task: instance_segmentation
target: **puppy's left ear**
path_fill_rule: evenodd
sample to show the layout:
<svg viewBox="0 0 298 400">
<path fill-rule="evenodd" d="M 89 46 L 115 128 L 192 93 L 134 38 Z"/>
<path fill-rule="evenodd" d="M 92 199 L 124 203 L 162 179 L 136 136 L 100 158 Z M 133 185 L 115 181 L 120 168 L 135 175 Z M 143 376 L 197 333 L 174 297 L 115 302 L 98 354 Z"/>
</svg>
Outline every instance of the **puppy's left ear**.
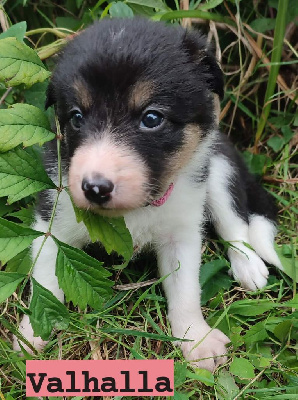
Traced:
<svg viewBox="0 0 298 400">
<path fill-rule="evenodd" d="M 193 31 L 186 31 L 183 40 L 183 46 L 189 55 L 191 59 L 194 63 L 203 67 L 204 73 L 206 73 L 206 81 L 208 86 L 210 90 L 218 95 L 222 99 L 224 95 L 224 84 L 223 73 L 221 69 L 220 65 L 215 56 L 209 47 L 206 42 L 206 38 L 202 35 L 197 32 Z"/>
<path fill-rule="evenodd" d="M 54 86 L 52 82 L 53 81 L 50 81 L 48 87 L 47 86 L 46 96 L 45 109 L 47 109 L 51 106 L 56 103 L 56 97 L 54 91 Z"/>
</svg>

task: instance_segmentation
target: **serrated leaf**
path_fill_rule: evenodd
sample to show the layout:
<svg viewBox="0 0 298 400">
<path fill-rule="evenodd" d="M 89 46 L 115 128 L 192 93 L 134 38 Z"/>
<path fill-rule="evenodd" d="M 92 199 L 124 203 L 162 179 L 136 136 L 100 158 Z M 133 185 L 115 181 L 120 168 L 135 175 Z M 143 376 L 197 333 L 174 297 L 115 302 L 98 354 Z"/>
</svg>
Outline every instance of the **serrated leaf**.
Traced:
<svg viewBox="0 0 298 400">
<path fill-rule="evenodd" d="M 234 375 L 238 376 L 240 378 L 251 379 L 255 377 L 254 368 L 252 364 L 247 360 L 243 358 L 235 357 L 234 358 L 230 366 L 230 372 Z"/>
<path fill-rule="evenodd" d="M 22 274 L 28 274 L 32 265 L 31 252 L 30 246 L 15 256 L 10 260 L 7 263 L 7 265 L 5 271 L 8 272 L 16 272 Z"/>
<path fill-rule="evenodd" d="M 25 197 L 42 190 L 57 188 L 46 173 L 39 158 L 31 148 L 25 149 L 16 148 L 8 152 L 0 154 L 0 197 L 8 196 L 8 203 L 10 204 Z"/>
<path fill-rule="evenodd" d="M 9 297 L 16 289 L 18 285 L 18 284 L 27 276 L 22 274 L 11 272 L 6 272 L 0 271 L 0 303 L 1 303 Z"/>
<path fill-rule="evenodd" d="M 59 285 L 64 291 L 67 301 L 71 301 L 76 305 L 83 309 L 88 305 L 96 309 L 100 309 L 105 301 L 109 299 L 112 293 L 111 287 L 113 286 L 113 282 L 106 278 L 111 275 L 108 271 L 103 268 L 101 263 L 88 255 L 86 253 L 79 249 L 74 248 L 53 238 L 58 246 L 58 251 L 56 263 L 56 274 L 58 278 Z"/>
<path fill-rule="evenodd" d="M 7 109 L 0 109 L 0 152 L 5 152 L 23 143 L 24 146 L 30 146 L 37 143 L 40 145 L 55 138 L 55 134 L 51 130 L 47 115 L 38 108 L 34 106 L 26 104 L 16 104 L 12 107 Z"/>
<path fill-rule="evenodd" d="M 32 284 L 33 292 L 29 310 L 31 311 L 30 320 L 35 336 L 40 336 L 44 340 L 48 340 L 51 333 L 54 328 L 59 329 L 67 329 L 69 322 L 69 314 L 67 308 L 48 290 L 42 286 L 32 277 Z"/>
<path fill-rule="evenodd" d="M 213 374 L 209 371 L 205 369 L 195 368 L 195 373 L 191 372 L 187 370 L 186 375 L 186 377 L 203 383 L 204 385 L 209 386 L 214 386 L 215 382 L 214 383 L 214 378 Z"/>
<path fill-rule="evenodd" d="M 92 242 L 99 241 L 105 248 L 108 254 L 114 251 L 123 256 L 126 261 L 129 261 L 133 252 L 133 242 L 130 233 L 125 224 L 124 218 L 121 217 L 117 218 L 107 218 L 75 207 L 75 211 L 78 223 L 79 222 L 83 221 L 88 230 Z"/>
<path fill-rule="evenodd" d="M 4 264 L 26 248 L 30 246 L 33 240 L 38 237 L 44 235 L 44 232 L 39 232 L 27 227 L 24 227 L 19 224 L 14 223 L 6 220 L 0 217 L 0 261 Z"/>
<path fill-rule="evenodd" d="M 15 38 L 10 37 L 0 40 L 0 80 L 8 87 L 23 84 L 28 87 L 37 82 L 42 82 L 50 76 L 50 72 L 46 70 L 44 65 L 34 50 L 22 43 Z"/>
<path fill-rule="evenodd" d="M 119 1 L 117 2 L 113 2 L 110 8 L 109 9 L 109 14 L 114 18 L 132 18 L 133 16 L 133 12 L 131 8 L 127 5 L 126 4 Z"/>
<path fill-rule="evenodd" d="M 9 37 L 14 37 L 18 39 L 19 41 L 23 41 L 26 32 L 27 26 L 26 20 L 13 25 L 5 31 L 0 34 L 0 39 L 3 39 Z"/>
</svg>

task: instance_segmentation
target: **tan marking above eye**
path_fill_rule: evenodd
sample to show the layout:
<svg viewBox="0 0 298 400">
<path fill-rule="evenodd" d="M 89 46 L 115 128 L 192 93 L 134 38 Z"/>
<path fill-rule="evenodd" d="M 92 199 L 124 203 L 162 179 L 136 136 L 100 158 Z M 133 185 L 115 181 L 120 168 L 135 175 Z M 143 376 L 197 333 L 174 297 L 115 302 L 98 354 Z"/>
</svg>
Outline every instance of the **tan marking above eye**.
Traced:
<svg viewBox="0 0 298 400">
<path fill-rule="evenodd" d="M 78 102 L 86 109 L 90 108 L 92 104 L 92 98 L 91 94 L 88 89 L 86 84 L 82 81 L 78 79 L 76 79 L 73 84 L 73 87 L 76 93 L 76 97 Z"/>
<path fill-rule="evenodd" d="M 132 89 L 129 97 L 128 102 L 130 108 L 136 110 L 141 109 L 148 103 L 154 92 L 154 83 L 151 81 L 140 81 L 135 84 Z"/>
</svg>

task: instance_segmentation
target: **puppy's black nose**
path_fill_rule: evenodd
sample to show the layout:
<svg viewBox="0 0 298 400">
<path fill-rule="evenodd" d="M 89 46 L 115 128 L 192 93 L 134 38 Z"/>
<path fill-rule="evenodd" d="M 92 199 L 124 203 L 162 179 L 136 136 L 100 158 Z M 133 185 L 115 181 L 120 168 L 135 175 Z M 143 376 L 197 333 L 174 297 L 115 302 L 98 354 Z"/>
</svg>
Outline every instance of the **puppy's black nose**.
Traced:
<svg viewBox="0 0 298 400">
<path fill-rule="evenodd" d="M 100 176 L 96 176 L 90 179 L 84 178 L 82 182 L 82 189 L 84 192 L 85 196 L 88 200 L 92 202 L 100 205 L 110 200 L 110 195 L 113 190 L 114 185 L 111 181 L 104 178 Z"/>
</svg>

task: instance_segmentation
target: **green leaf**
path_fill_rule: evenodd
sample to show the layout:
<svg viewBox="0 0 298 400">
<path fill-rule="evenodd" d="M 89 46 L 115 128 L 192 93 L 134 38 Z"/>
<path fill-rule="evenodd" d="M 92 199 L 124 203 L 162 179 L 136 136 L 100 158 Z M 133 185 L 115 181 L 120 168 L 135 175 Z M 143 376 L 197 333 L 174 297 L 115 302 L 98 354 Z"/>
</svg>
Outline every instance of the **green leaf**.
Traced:
<svg viewBox="0 0 298 400">
<path fill-rule="evenodd" d="M 282 249 L 283 248 L 276 245 L 274 247 L 284 269 L 284 272 L 292 279 L 298 283 L 298 263 L 294 256 L 294 250 L 292 254 L 293 254 L 291 258 L 287 257 L 284 256 Z"/>
<path fill-rule="evenodd" d="M 186 375 L 186 377 L 203 383 L 204 385 L 209 386 L 214 386 L 214 378 L 213 374 L 209 371 L 204 369 L 196 368 L 195 369 L 195 373 L 191 372 L 187 370 Z"/>
<path fill-rule="evenodd" d="M 0 109 L 0 135 L 1 139 L 0 144 L 0 152 L 5 152 L 12 149 L 20 144 L 22 144 L 27 147 L 37 143 L 40 145 L 55 138 L 55 134 L 51 130 L 47 116 L 39 108 L 26 104 L 16 104 L 12 107 L 7 109 Z"/>
<path fill-rule="evenodd" d="M 5 198 L 0 198 L 0 217 L 1 217 L 9 213 L 10 212 L 15 210 L 15 206 L 13 205 L 8 205 Z"/>
<path fill-rule="evenodd" d="M 259 341 L 262 341 L 268 337 L 267 330 L 266 332 L 265 326 L 265 322 L 263 321 L 261 321 L 257 323 L 249 328 L 244 336 L 245 343 L 250 344 L 252 344 Z"/>
<path fill-rule="evenodd" d="M 269 138 L 267 142 L 268 146 L 269 146 L 276 152 L 280 151 L 283 147 L 285 145 L 285 141 L 284 138 L 277 136 L 273 136 Z"/>
<path fill-rule="evenodd" d="M 0 271 L 0 303 L 1 303 L 9 297 L 16 289 L 18 285 L 18 284 L 27 276 L 22 274 L 11 272 L 6 272 Z"/>
<path fill-rule="evenodd" d="M 31 251 L 30 247 L 29 247 L 24 250 L 15 256 L 10 260 L 7 263 L 7 265 L 5 271 L 8 272 L 16 272 L 22 274 L 28 274 L 32 265 L 31 255 Z"/>
<path fill-rule="evenodd" d="M 269 30 L 271 30 L 275 28 L 276 20 L 272 18 L 258 18 L 260 19 L 256 19 L 250 23 L 251 28 L 258 32 L 263 33 Z"/>
<path fill-rule="evenodd" d="M 229 314 L 236 314 L 246 316 L 254 316 L 259 315 L 274 308 L 276 305 L 272 302 L 267 300 L 251 299 L 249 300 L 240 300 L 235 302 L 231 304 L 229 310 Z"/>
<path fill-rule="evenodd" d="M 124 3 L 123 3 L 119 1 L 117 2 L 113 2 L 110 8 L 109 9 L 109 14 L 114 18 L 132 18 L 133 16 L 133 12 L 131 8 Z"/>
<path fill-rule="evenodd" d="M 235 382 L 235 380 L 233 376 L 227 371 L 223 370 L 221 370 L 218 375 L 218 378 L 216 384 L 216 388 L 218 392 L 218 396 L 220 400 L 232 400 L 236 396 L 239 391 L 239 389 Z"/>
<path fill-rule="evenodd" d="M 54 328 L 59 330 L 67 328 L 69 323 L 69 314 L 67 308 L 48 290 L 42 286 L 33 278 L 32 280 L 33 293 L 29 309 L 31 311 L 30 320 L 35 336 L 40 336 L 44 340 L 48 340 L 51 333 Z"/>
<path fill-rule="evenodd" d="M 110 218 L 101 216 L 75 207 L 76 216 L 78 222 L 83 221 L 87 228 L 92 242 L 99 241 L 105 248 L 108 254 L 114 251 L 123 256 L 126 261 L 129 261 L 133 252 L 133 244 L 131 236 L 125 224 L 124 218 Z"/>
<path fill-rule="evenodd" d="M 169 8 L 164 4 L 162 0 L 128 0 L 128 3 L 130 3 L 148 7 L 155 8 L 160 10 L 167 11 Z"/>
<path fill-rule="evenodd" d="M 226 290 L 230 288 L 232 284 L 232 280 L 230 276 L 226 273 L 221 273 L 220 271 L 216 277 L 216 279 L 210 280 L 202 287 L 201 302 L 202 305 L 205 305 L 210 299 L 221 291 Z"/>
<path fill-rule="evenodd" d="M 175 362 L 174 367 L 174 376 L 175 388 L 183 384 L 184 384 L 185 380 L 186 380 L 187 364 L 185 362 L 181 364 L 182 363 Z"/>
<path fill-rule="evenodd" d="M 219 5 L 224 1 L 222 0 L 209 0 L 208 3 L 205 3 L 199 6 L 199 10 L 206 11 L 210 9 L 212 9 Z"/>
<path fill-rule="evenodd" d="M 37 82 L 42 82 L 50 76 L 50 72 L 46 70 L 44 65 L 34 50 L 19 41 L 15 38 L 6 38 L 0 41 L 0 81 L 4 82 L 7 87 L 23 84 L 28 87 Z"/>
<path fill-rule="evenodd" d="M 254 154 L 247 151 L 246 151 L 242 154 L 243 156 L 245 161 L 249 169 L 252 174 L 262 175 L 265 171 L 267 166 L 270 161 L 270 158 L 263 154 Z"/>
<path fill-rule="evenodd" d="M 247 360 L 243 358 L 235 357 L 234 358 L 230 366 L 230 372 L 234 375 L 238 376 L 240 378 L 251 379 L 255 377 L 254 368 L 252 364 Z"/>
<path fill-rule="evenodd" d="M 213 279 L 218 273 L 220 271 L 225 268 L 226 268 L 230 265 L 229 264 L 226 259 L 219 259 L 208 262 L 202 265 L 200 271 L 200 278 L 199 278 L 201 286 L 204 286 L 209 280 L 213 280 Z"/>
<path fill-rule="evenodd" d="M 39 232 L 27 227 L 23 227 L 22 225 L 11 222 L 4 219 L 0 217 L 0 261 L 4 264 L 26 248 L 30 246 L 33 240 L 38 237 L 44 235 L 44 232 Z"/>
<path fill-rule="evenodd" d="M 0 39 L 3 39 L 9 37 L 14 37 L 18 39 L 19 41 L 23 41 L 26 32 L 27 26 L 26 20 L 13 25 L 8 29 L 0 34 Z"/>
<path fill-rule="evenodd" d="M 281 129 L 283 136 L 284 139 L 287 144 L 294 136 L 295 134 L 296 133 L 292 130 L 291 130 L 290 126 L 286 125 L 284 126 L 282 126 Z"/>
<path fill-rule="evenodd" d="M 0 154 L 0 197 L 8 196 L 8 203 L 10 204 L 34 193 L 47 189 L 55 189 L 56 187 L 46 173 L 38 156 L 31 148 L 25 149 L 17 148 L 8 152 Z"/>
<path fill-rule="evenodd" d="M 34 220 L 34 207 L 32 206 L 27 207 L 29 208 L 21 208 L 20 210 L 7 214 L 7 216 L 17 218 L 25 224 L 25 225 L 30 226 L 31 226 Z"/>
<path fill-rule="evenodd" d="M 104 302 L 108 300 L 112 293 L 111 287 L 113 286 L 113 282 L 106 278 L 111 275 L 107 270 L 103 268 L 101 263 L 88 255 L 81 250 L 74 248 L 53 238 L 58 246 L 58 252 L 56 264 L 56 273 L 59 283 L 65 294 L 67 301 L 71 301 L 76 305 L 83 309 L 88 305 L 98 310 L 102 308 Z"/>
</svg>

